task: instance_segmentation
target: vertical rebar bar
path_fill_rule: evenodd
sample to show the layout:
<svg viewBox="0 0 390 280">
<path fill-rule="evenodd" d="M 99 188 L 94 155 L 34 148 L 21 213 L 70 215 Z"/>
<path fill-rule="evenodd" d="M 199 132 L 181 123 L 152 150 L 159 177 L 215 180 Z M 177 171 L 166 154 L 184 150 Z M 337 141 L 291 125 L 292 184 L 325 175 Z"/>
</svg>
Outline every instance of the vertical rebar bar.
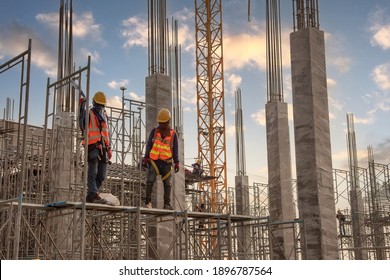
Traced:
<svg viewBox="0 0 390 280">
<path fill-rule="evenodd" d="M 280 25 L 280 0 L 266 0 L 266 38 L 267 60 L 267 102 L 280 101 L 284 102 L 283 89 L 282 61 L 281 33 Z"/>
</svg>

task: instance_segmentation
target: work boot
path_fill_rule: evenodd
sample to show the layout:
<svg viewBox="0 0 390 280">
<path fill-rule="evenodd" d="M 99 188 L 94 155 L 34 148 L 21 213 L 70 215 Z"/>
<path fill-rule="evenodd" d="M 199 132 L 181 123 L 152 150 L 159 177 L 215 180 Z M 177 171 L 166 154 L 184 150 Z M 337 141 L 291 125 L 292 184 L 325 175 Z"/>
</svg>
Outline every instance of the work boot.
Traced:
<svg viewBox="0 0 390 280">
<path fill-rule="evenodd" d="M 101 198 L 98 192 L 92 195 L 91 196 L 87 195 L 86 200 L 87 203 L 93 203 L 102 204 L 106 204 L 107 202 L 107 200 L 103 198 Z"/>
<path fill-rule="evenodd" d="M 163 209 L 172 210 L 173 210 L 173 208 L 170 204 L 171 187 L 170 185 L 165 185 L 164 183 L 164 195 L 163 200 L 164 198 L 164 204 Z"/>
<path fill-rule="evenodd" d="M 146 185 L 146 191 L 145 198 L 144 203 L 145 201 L 144 207 L 147 208 L 152 208 L 151 197 L 153 189 L 153 183 L 147 182 Z"/>
<path fill-rule="evenodd" d="M 174 208 L 169 204 L 164 204 L 163 209 L 170 210 L 174 210 Z"/>
<path fill-rule="evenodd" d="M 96 193 L 95 196 L 93 203 L 102 204 L 106 204 L 107 202 L 107 200 L 105 198 L 101 198 L 99 193 Z"/>
</svg>

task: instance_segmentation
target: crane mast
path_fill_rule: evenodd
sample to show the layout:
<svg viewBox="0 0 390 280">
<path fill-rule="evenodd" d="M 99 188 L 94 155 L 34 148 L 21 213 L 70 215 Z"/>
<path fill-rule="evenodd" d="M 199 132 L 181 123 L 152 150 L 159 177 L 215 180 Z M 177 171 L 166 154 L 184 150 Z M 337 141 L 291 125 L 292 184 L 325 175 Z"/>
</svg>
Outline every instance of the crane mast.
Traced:
<svg viewBox="0 0 390 280">
<path fill-rule="evenodd" d="M 204 181 L 199 183 L 198 187 L 204 195 L 202 198 L 209 207 L 211 212 L 220 213 L 226 213 L 227 209 L 226 155 L 225 138 L 224 84 L 223 65 L 222 28 L 222 9 L 221 0 L 195 0 L 196 55 L 197 108 L 198 124 L 198 157 L 202 162 L 205 175 L 214 176 L 215 180 Z"/>
</svg>

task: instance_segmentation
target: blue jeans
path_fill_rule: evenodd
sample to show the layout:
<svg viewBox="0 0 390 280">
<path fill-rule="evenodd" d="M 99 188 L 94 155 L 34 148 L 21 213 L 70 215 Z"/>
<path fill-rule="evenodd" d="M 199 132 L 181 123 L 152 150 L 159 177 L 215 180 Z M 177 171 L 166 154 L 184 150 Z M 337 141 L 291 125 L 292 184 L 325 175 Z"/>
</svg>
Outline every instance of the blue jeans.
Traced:
<svg viewBox="0 0 390 280">
<path fill-rule="evenodd" d="M 90 197 L 93 197 L 95 193 L 97 193 L 104 180 L 106 176 L 107 170 L 107 163 L 105 159 L 103 157 L 101 160 L 99 159 L 100 151 L 97 147 L 91 148 L 89 146 L 88 153 L 88 194 L 86 194 Z"/>
</svg>

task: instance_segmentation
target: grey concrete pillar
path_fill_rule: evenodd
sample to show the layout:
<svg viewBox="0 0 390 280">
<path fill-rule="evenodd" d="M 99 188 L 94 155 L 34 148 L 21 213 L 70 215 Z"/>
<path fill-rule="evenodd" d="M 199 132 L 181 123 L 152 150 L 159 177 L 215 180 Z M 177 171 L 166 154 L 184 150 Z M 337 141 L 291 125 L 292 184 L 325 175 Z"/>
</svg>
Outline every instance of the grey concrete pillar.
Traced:
<svg viewBox="0 0 390 280">
<path fill-rule="evenodd" d="M 157 126 L 157 116 L 160 109 L 167 108 L 172 112 L 172 102 L 171 81 L 171 77 L 157 72 L 156 74 L 146 77 L 146 132 L 148 138 L 151 129 Z M 174 257 L 173 252 L 168 250 L 173 240 L 173 234 L 174 226 L 171 218 L 166 218 L 166 221 L 156 223 L 148 227 L 148 233 L 149 237 L 152 242 L 151 246 L 156 247 L 158 255 L 148 246 L 148 255 L 150 259 L 171 259 Z M 178 174 L 173 172 L 172 178 L 173 188 L 171 195 L 172 206 L 177 210 L 184 209 L 185 205 L 184 182 L 184 170 L 181 170 Z M 163 209 L 163 185 L 160 177 L 158 177 L 153 190 L 152 204 L 154 209 L 155 208 Z M 179 152 L 181 162 L 184 162 L 183 142 L 181 134 L 179 138 Z"/>
<path fill-rule="evenodd" d="M 268 177 L 268 194 L 270 219 L 271 223 L 278 222 L 276 223 L 291 221 L 295 218 L 295 211 L 293 201 L 291 174 L 291 160 L 290 143 L 288 119 L 288 107 L 286 102 L 274 101 L 266 104 L 266 119 L 267 141 Z M 295 257 L 293 228 L 280 224 L 271 227 L 273 237 L 272 240 L 272 246 L 271 259 L 294 259 Z"/>
<path fill-rule="evenodd" d="M 173 206 L 175 210 L 180 210 L 184 211 L 186 209 L 185 200 L 185 184 L 184 163 L 184 143 L 183 134 L 178 131 L 177 132 L 178 139 L 179 145 L 179 151 L 180 169 L 178 173 L 173 173 L 173 192 L 172 190 L 173 195 L 172 206 Z"/>
<path fill-rule="evenodd" d="M 308 27 L 290 34 L 292 83 L 296 156 L 298 203 L 300 218 L 304 220 L 306 232 L 303 233 L 303 247 L 307 249 L 302 251 L 302 258 L 307 259 L 338 259 L 338 248 L 335 212 L 335 205 L 332 174 L 332 166 L 327 89 L 325 55 L 324 32 L 315 28 Z"/>
<path fill-rule="evenodd" d="M 52 153 L 53 163 L 51 172 L 52 184 L 52 194 L 51 201 L 54 202 L 72 200 L 74 193 L 71 193 L 71 187 L 70 185 L 73 181 L 71 170 L 73 160 L 72 153 L 72 131 L 73 119 L 69 112 L 58 111 L 55 116 L 55 127 L 53 132 L 54 142 L 54 146 L 52 147 L 53 155 Z M 53 232 L 52 234 L 56 240 L 57 248 L 66 259 L 71 247 L 71 235 L 70 237 L 67 230 L 73 222 L 71 215 L 60 215 L 52 218 L 52 222 L 49 227 Z M 58 251 L 54 250 L 52 254 L 56 255 Z"/>
<path fill-rule="evenodd" d="M 146 137 L 148 138 L 150 132 L 153 128 L 158 126 L 157 120 L 158 112 L 163 108 L 168 108 L 171 112 L 172 104 L 171 77 L 160 73 L 157 73 L 153 75 L 146 77 L 146 133 L 147 133 Z M 154 187 L 153 194 L 157 199 L 152 201 L 153 207 L 163 209 L 163 187 L 162 182 L 159 176 Z"/>
<path fill-rule="evenodd" d="M 237 215 L 250 215 L 250 208 L 249 187 L 249 183 L 248 176 L 244 175 L 236 176 L 235 177 L 236 204 L 236 211 Z M 253 259 L 252 253 L 251 240 L 251 235 L 250 228 L 245 226 L 245 222 L 241 222 L 237 230 L 238 248 L 238 259 L 242 260 L 249 259 Z"/>
</svg>

